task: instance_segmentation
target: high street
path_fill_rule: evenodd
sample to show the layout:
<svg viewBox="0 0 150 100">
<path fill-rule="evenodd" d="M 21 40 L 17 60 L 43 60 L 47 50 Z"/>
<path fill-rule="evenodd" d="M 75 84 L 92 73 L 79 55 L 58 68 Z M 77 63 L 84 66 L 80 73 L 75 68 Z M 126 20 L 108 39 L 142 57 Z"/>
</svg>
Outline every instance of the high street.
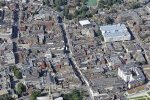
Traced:
<svg viewBox="0 0 150 100">
<path fill-rule="evenodd" d="M 62 31 L 65 45 L 64 50 L 64 51 L 67 56 L 69 61 L 73 68 L 75 73 L 81 81 L 83 85 L 84 84 L 87 86 L 88 90 L 88 91 L 90 95 L 91 100 L 94 100 L 93 92 L 87 80 L 84 76 L 80 70 L 80 69 L 75 60 L 72 56 L 72 53 L 70 54 L 69 52 L 72 52 L 70 48 L 69 50 L 69 47 L 71 47 L 69 40 L 68 42 L 69 39 L 67 37 L 67 33 L 65 31 L 63 22 L 61 17 L 59 16 L 57 16 L 57 21 L 59 24 Z M 68 52 L 66 51 L 70 51 Z"/>
<path fill-rule="evenodd" d="M 15 63 L 17 64 L 19 62 L 18 59 L 18 55 L 17 50 L 18 52 L 17 45 L 17 40 L 19 31 L 18 27 L 19 23 L 19 5 L 20 4 L 16 3 L 15 2 L 16 8 L 13 12 L 13 20 L 12 31 L 12 35 L 13 47 L 13 51 L 15 58 Z"/>
</svg>

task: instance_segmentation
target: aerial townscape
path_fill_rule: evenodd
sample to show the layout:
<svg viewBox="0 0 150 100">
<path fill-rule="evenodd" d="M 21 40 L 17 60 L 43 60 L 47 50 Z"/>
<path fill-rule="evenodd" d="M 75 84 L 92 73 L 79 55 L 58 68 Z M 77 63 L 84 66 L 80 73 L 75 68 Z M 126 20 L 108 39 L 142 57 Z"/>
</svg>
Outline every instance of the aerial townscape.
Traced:
<svg viewBox="0 0 150 100">
<path fill-rule="evenodd" d="M 0 0 L 0 100 L 150 100 L 150 0 Z"/>
</svg>

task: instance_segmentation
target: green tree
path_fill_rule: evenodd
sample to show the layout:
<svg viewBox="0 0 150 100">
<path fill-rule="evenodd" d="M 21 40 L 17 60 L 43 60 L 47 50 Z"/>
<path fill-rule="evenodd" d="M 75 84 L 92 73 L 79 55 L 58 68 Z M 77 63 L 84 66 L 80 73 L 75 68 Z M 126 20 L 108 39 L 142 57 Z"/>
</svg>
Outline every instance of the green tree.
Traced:
<svg viewBox="0 0 150 100">
<path fill-rule="evenodd" d="M 72 93 L 68 94 L 64 94 L 63 96 L 64 100 L 82 100 L 83 98 L 83 93 L 78 90 L 73 90 Z"/>
<path fill-rule="evenodd" d="M 89 17 L 93 17 L 92 13 L 89 12 L 89 10 L 86 14 L 86 17 L 91 18 Z M 93 12 L 93 14 L 94 14 L 94 13 Z"/>
<path fill-rule="evenodd" d="M 112 18 L 108 17 L 106 17 L 105 20 L 106 23 L 109 24 L 113 24 L 114 20 Z"/>
<path fill-rule="evenodd" d="M 4 1 L 0 1 L 0 7 L 2 7 L 6 5 Z"/>
<path fill-rule="evenodd" d="M 30 100 L 36 100 L 37 97 L 41 95 L 40 91 L 33 91 L 30 97 Z"/>
<path fill-rule="evenodd" d="M 111 8 L 110 11 L 110 13 L 117 13 L 117 10 L 115 8 Z"/>
<path fill-rule="evenodd" d="M 136 2 L 131 2 L 133 3 L 130 3 L 129 7 L 130 5 L 130 9 L 135 9 L 140 7 L 140 3 Z"/>
<path fill-rule="evenodd" d="M 56 6 L 55 9 L 60 12 L 61 10 L 60 6 Z"/>
<path fill-rule="evenodd" d="M 15 66 L 14 65 L 13 70 L 14 74 L 17 79 L 22 79 L 22 74 L 19 69 Z"/>
<path fill-rule="evenodd" d="M 104 8 L 106 3 L 104 2 L 107 2 L 103 0 L 99 0 L 98 5 L 99 8 Z"/>
<path fill-rule="evenodd" d="M 79 11 L 77 10 L 75 10 L 74 15 L 75 18 L 79 15 Z"/>
<path fill-rule="evenodd" d="M 15 99 L 8 95 L 4 96 L 0 96 L 0 100 L 15 100 Z"/>
<path fill-rule="evenodd" d="M 81 8 L 81 12 L 85 12 L 89 10 L 90 9 L 86 6 L 82 6 Z"/>
<path fill-rule="evenodd" d="M 24 84 L 20 83 L 18 83 L 16 90 L 19 95 L 22 95 L 23 92 L 26 92 L 26 86 Z"/>
<path fill-rule="evenodd" d="M 82 1 L 79 0 L 74 1 L 76 2 L 76 6 L 80 6 L 80 2 Z"/>
<path fill-rule="evenodd" d="M 54 4 L 60 6 L 62 5 L 62 0 L 54 0 Z"/>
<path fill-rule="evenodd" d="M 67 19 L 72 20 L 73 17 L 72 14 L 68 14 L 68 15 Z"/>
<path fill-rule="evenodd" d="M 45 5 L 49 6 L 50 5 L 50 1 L 48 0 L 43 0 L 43 5 Z"/>
<path fill-rule="evenodd" d="M 82 0 L 83 4 L 85 5 L 86 4 L 88 0 Z"/>
<path fill-rule="evenodd" d="M 98 5 L 99 8 L 109 8 L 115 4 L 121 4 L 123 0 L 99 0 Z"/>
<path fill-rule="evenodd" d="M 67 1 L 66 0 L 62 0 L 62 5 L 67 5 Z"/>
<path fill-rule="evenodd" d="M 66 5 L 63 12 L 63 15 L 66 16 L 64 17 L 68 19 L 69 11 L 68 7 Z"/>
</svg>

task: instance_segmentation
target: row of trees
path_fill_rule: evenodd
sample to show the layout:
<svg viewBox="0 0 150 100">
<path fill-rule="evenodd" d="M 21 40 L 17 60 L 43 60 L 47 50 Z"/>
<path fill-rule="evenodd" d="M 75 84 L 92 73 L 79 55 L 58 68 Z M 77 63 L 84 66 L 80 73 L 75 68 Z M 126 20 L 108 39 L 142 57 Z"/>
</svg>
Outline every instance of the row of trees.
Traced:
<svg viewBox="0 0 150 100">
<path fill-rule="evenodd" d="M 141 6 L 139 2 L 133 2 L 129 3 L 129 8 L 131 9 L 135 9 L 140 7 Z"/>
<path fill-rule="evenodd" d="M 70 14 L 69 11 L 69 7 L 65 6 L 64 11 L 63 9 L 63 14 L 65 18 L 70 20 L 74 18 L 82 18 L 89 17 L 87 18 L 92 17 L 92 14 L 90 12 L 88 7 L 86 6 L 82 6 L 80 9 L 76 10 L 75 10 L 74 14 Z"/>
<path fill-rule="evenodd" d="M 19 96 L 23 96 L 21 95 L 26 92 L 26 86 L 22 83 L 18 83 L 15 90 L 16 90 L 16 91 Z M 35 99 L 41 95 L 41 92 L 39 91 L 34 90 L 34 92 L 33 90 L 30 96 L 30 100 L 37 100 Z M 0 100 L 16 100 L 13 98 L 9 95 L 6 95 L 4 96 L 0 96 Z"/>
<path fill-rule="evenodd" d="M 113 6 L 115 4 L 121 4 L 122 2 L 122 0 L 99 0 L 98 5 L 99 8 L 107 8 Z"/>
<path fill-rule="evenodd" d="M 16 90 L 17 94 L 21 96 L 22 94 L 26 92 L 26 86 L 22 83 L 18 83 L 17 88 L 16 86 Z M 34 92 L 33 90 L 30 96 L 30 100 L 36 100 L 37 97 L 41 95 L 41 92 L 39 91 L 34 90 Z M 9 96 L 9 98 L 10 98 L 10 97 Z M 0 98 L 0 100 L 1 100 L 1 99 Z M 8 98 L 8 100 L 9 100 L 9 99 Z M 13 100 L 13 99 L 12 98 L 12 100 Z"/>
<path fill-rule="evenodd" d="M 123 0 L 99 0 L 98 5 L 99 8 L 110 8 L 115 4 L 119 4 L 123 3 Z M 135 1 L 128 3 L 128 5 L 127 6 L 131 9 L 135 9 L 140 7 L 141 6 L 139 2 L 136 2 Z"/>
<path fill-rule="evenodd" d="M 0 96 L 0 100 L 16 100 L 13 98 L 9 95 L 6 95 L 4 96 Z"/>
</svg>

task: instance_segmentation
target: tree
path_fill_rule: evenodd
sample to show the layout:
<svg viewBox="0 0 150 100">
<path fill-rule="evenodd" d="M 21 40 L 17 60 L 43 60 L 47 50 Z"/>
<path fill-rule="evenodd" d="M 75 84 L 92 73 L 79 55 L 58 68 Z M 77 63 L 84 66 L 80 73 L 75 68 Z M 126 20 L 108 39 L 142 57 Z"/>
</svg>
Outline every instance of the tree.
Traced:
<svg viewBox="0 0 150 100">
<path fill-rule="evenodd" d="M 72 18 L 72 14 L 68 14 L 68 15 L 67 19 L 72 20 L 73 16 Z"/>
<path fill-rule="evenodd" d="M 50 5 L 50 1 L 48 0 L 43 0 L 43 5 L 45 5 L 49 6 Z"/>
<path fill-rule="evenodd" d="M 85 12 L 89 10 L 90 9 L 86 6 L 82 6 L 81 8 L 81 12 Z"/>
<path fill-rule="evenodd" d="M 22 79 L 22 74 L 19 69 L 15 66 L 14 66 L 13 70 L 14 74 L 17 79 Z"/>
<path fill-rule="evenodd" d="M 73 90 L 72 93 L 68 94 L 64 94 L 63 96 L 64 100 L 82 100 L 83 98 L 83 93 L 78 90 Z"/>
<path fill-rule="evenodd" d="M 104 38 L 101 31 L 99 29 L 96 33 L 96 37 L 97 35 L 99 37 L 101 41 L 104 41 Z"/>
<path fill-rule="evenodd" d="M 74 15 L 75 18 L 79 15 L 79 11 L 77 10 L 75 10 Z"/>
<path fill-rule="evenodd" d="M 40 91 L 33 91 L 30 97 L 30 100 L 36 100 L 37 97 L 41 95 Z"/>
<path fill-rule="evenodd" d="M 15 99 L 8 95 L 4 96 L 0 96 L 0 100 L 15 100 Z"/>
<path fill-rule="evenodd" d="M 104 0 L 99 0 L 98 5 L 99 8 L 104 8 L 105 3 Z"/>
<path fill-rule="evenodd" d="M 66 0 L 54 0 L 54 2 L 55 6 L 59 6 L 66 5 L 67 4 Z"/>
<path fill-rule="evenodd" d="M 19 95 L 22 95 L 23 92 L 26 92 L 26 86 L 24 84 L 20 83 L 18 83 L 16 90 Z"/>
<path fill-rule="evenodd" d="M 62 4 L 65 5 L 67 5 L 67 1 L 66 0 L 62 0 Z"/>
<path fill-rule="evenodd" d="M 55 9 L 60 12 L 61 10 L 60 6 L 57 5 Z"/>
<path fill-rule="evenodd" d="M 134 2 L 130 3 L 129 7 L 130 5 L 130 9 L 135 9 L 140 7 L 140 3 L 138 2 Z"/>
<path fill-rule="evenodd" d="M 93 14 L 88 11 L 86 14 L 86 17 L 91 18 L 89 17 L 93 17 L 94 14 Z"/>
<path fill-rule="evenodd" d="M 85 5 L 86 4 L 88 0 L 82 0 L 83 4 Z"/>
<path fill-rule="evenodd" d="M 66 16 L 64 17 L 68 19 L 69 11 L 68 7 L 66 5 L 63 12 L 63 15 Z"/>
<path fill-rule="evenodd" d="M 112 18 L 108 17 L 106 17 L 105 20 L 106 23 L 109 24 L 113 24 L 114 20 Z"/>
<path fill-rule="evenodd" d="M 115 4 L 121 4 L 123 0 L 99 0 L 98 5 L 99 8 L 107 8 L 108 7 L 109 8 Z"/>
</svg>

